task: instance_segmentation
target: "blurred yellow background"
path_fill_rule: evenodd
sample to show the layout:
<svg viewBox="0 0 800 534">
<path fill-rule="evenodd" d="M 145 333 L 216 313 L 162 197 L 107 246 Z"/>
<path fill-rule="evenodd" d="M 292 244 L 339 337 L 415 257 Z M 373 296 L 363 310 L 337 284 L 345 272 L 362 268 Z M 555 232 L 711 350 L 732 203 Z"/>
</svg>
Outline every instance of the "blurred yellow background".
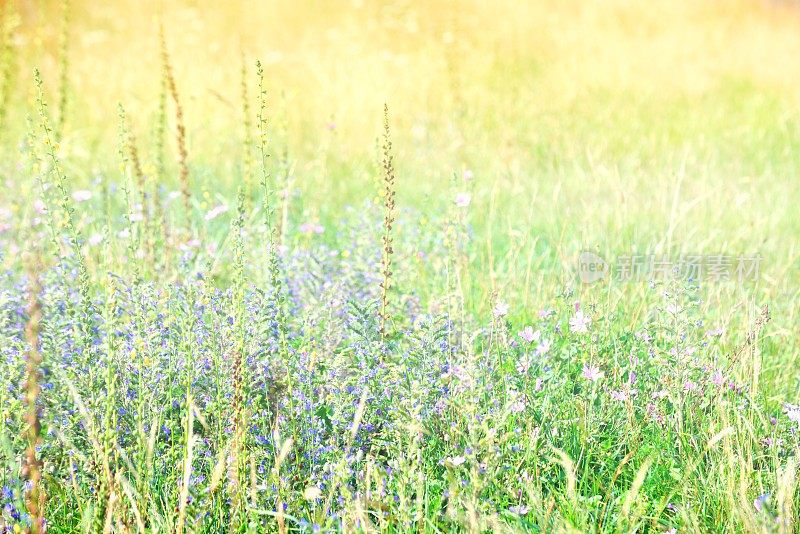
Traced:
<svg viewBox="0 0 800 534">
<path fill-rule="evenodd" d="M 273 100 L 285 93 L 284 110 L 297 138 L 295 150 L 313 150 L 331 122 L 345 141 L 338 150 L 369 152 L 379 128 L 382 102 L 389 103 L 398 126 L 397 136 L 433 146 L 448 155 L 459 141 L 473 146 L 465 152 L 496 151 L 507 164 L 528 143 L 572 143 L 573 120 L 592 120 L 596 126 L 623 126 L 627 115 L 641 115 L 644 106 L 656 127 L 669 109 L 681 110 L 681 100 L 709 98 L 753 85 L 768 98 L 780 98 L 796 104 L 800 65 L 800 13 L 788 5 L 758 0 L 673 0 L 669 1 L 593 0 L 370 2 L 366 1 L 176 2 L 87 2 L 70 0 L 69 51 L 72 104 L 70 119 L 73 135 L 93 139 L 113 131 L 116 103 L 121 100 L 134 115 L 152 115 L 159 87 L 158 22 L 163 21 L 194 145 L 210 141 L 224 146 L 231 128 L 239 124 L 239 90 L 242 56 L 250 68 L 257 58 L 264 62 Z M 63 6 L 57 1 L 21 2 L 22 30 L 17 36 L 27 76 L 35 65 L 43 70 L 47 83 L 55 89 Z M 464 131 L 464 138 L 449 134 L 448 128 Z M 398 150 L 411 150 L 415 145 L 401 142 Z"/>
<path fill-rule="evenodd" d="M 374 195 L 383 102 L 389 103 L 396 154 L 400 208 L 436 213 L 452 202 L 451 177 L 471 170 L 476 272 L 490 273 L 492 284 L 525 285 L 525 302 L 530 294 L 530 276 L 548 265 L 562 265 L 580 250 L 588 248 L 609 255 L 656 249 L 664 253 L 762 253 L 770 292 L 796 291 L 799 182 L 800 7 L 791 3 L 759 0 L 648 0 L 428 1 L 90 2 L 71 0 L 68 25 L 69 105 L 62 151 L 76 183 L 89 182 L 96 172 L 115 172 L 117 165 L 117 102 L 122 102 L 131 114 L 146 165 L 152 165 L 152 134 L 160 85 L 159 25 L 162 21 L 188 128 L 189 160 L 194 185 L 230 200 L 239 180 L 242 139 L 241 71 L 247 66 L 250 97 L 255 93 L 254 60 L 265 63 L 274 154 L 287 152 L 299 200 L 292 220 L 332 220 L 344 204 L 358 205 Z M 20 17 L 14 40 L 21 62 L 9 124 L 25 125 L 33 66 L 40 66 L 52 102 L 57 96 L 64 3 L 52 1 L 14 3 Z"/>
</svg>

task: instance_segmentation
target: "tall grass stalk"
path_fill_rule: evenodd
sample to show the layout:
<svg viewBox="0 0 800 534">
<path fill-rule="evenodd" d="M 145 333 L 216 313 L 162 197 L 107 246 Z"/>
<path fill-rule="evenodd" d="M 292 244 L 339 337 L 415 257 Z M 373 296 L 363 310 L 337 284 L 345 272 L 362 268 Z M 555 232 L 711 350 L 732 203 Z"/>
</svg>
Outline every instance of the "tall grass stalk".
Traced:
<svg viewBox="0 0 800 534">
<path fill-rule="evenodd" d="M 138 229 L 142 226 L 136 224 L 136 219 L 144 215 L 135 213 L 135 207 L 132 201 L 131 184 L 130 176 L 132 167 L 133 174 L 140 183 L 139 189 L 142 196 L 142 210 L 145 206 L 143 179 L 137 176 L 142 172 L 138 158 L 138 154 L 132 142 L 129 122 L 122 104 L 118 104 L 119 126 L 119 138 L 118 147 L 120 159 L 120 169 L 122 173 L 122 186 L 124 197 L 129 236 L 128 241 L 128 256 L 133 269 L 133 277 L 134 283 L 138 283 L 142 274 L 140 255 L 141 233 Z"/>
<path fill-rule="evenodd" d="M 49 199 L 49 191 L 50 187 L 49 176 L 49 162 L 45 161 L 39 152 L 39 143 L 36 133 L 37 128 L 32 118 L 28 116 L 26 141 L 27 147 L 28 165 L 31 172 L 35 177 L 40 200 L 45 207 L 44 212 L 44 217 L 49 234 L 50 242 L 53 251 L 59 258 L 63 258 L 63 253 L 59 238 L 60 232 L 59 225 L 55 218 L 54 209 L 52 209 L 53 203 Z"/>
<path fill-rule="evenodd" d="M 269 284 L 273 294 L 276 315 L 275 320 L 278 336 L 278 359 L 288 366 L 290 356 L 288 342 L 289 333 L 287 324 L 288 318 L 287 312 L 288 298 L 281 265 L 281 256 L 280 233 L 275 222 L 275 189 L 271 182 L 271 177 L 268 164 L 270 158 L 268 142 L 267 92 L 264 83 L 264 72 L 261 62 L 257 60 L 256 67 L 258 82 L 258 110 L 257 119 L 258 147 L 260 159 L 264 220 L 264 229 L 267 234 L 267 258 L 269 277 Z M 293 381 L 292 372 L 286 374 L 287 387 L 289 392 L 293 392 Z M 293 413 L 294 401 L 292 394 L 288 397 L 289 413 Z M 274 413 L 278 413 L 278 406 L 274 405 L 269 407 Z M 275 383 L 270 386 L 275 387 Z"/>
<path fill-rule="evenodd" d="M 116 338 L 116 331 L 118 323 L 119 309 L 118 301 L 120 297 L 117 278 L 109 274 L 106 284 L 106 295 L 103 319 L 105 332 L 101 364 L 103 373 L 102 380 L 104 394 L 98 403 L 102 410 L 99 440 L 102 465 L 102 473 L 97 494 L 97 503 L 99 510 L 105 513 L 105 520 L 103 531 L 107 531 L 109 518 L 113 517 L 113 510 L 118 494 L 116 479 L 119 461 L 118 445 L 119 441 L 118 429 L 119 415 L 118 411 L 119 401 L 118 395 L 121 366 L 119 360 L 119 342 Z M 99 513 L 95 520 L 102 518 Z"/>
<path fill-rule="evenodd" d="M 392 257 L 394 253 L 392 231 L 395 220 L 395 173 L 393 161 L 392 146 L 390 131 L 388 104 L 384 104 L 383 158 L 382 162 L 383 192 L 383 206 L 384 210 L 383 223 L 381 272 L 382 278 L 380 285 L 381 290 L 380 303 L 380 324 L 379 328 L 381 337 L 385 342 L 387 335 L 387 324 L 389 320 L 389 292 L 392 281 Z"/>
<path fill-rule="evenodd" d="M 81 246 L 81 238 L 75 223 L 74 212 L 67 187 L 67 176 L 63 170 L 57 154 L 58 150 L 58 145 L 53 136 L 53 130 L 50 124 L 47 112 L 47 106 L 44 96 L 42 78 L 37 68 L 34 72 L 34 79 L 36 87 L 36 101 L 42 135 L 42 142 L 49 160 L 49 173 L 54 176 L 62 214 L 69 242 L 78 267 L 78 283 L 82 298 L 82 304 L 84 308 L 85 316 L 89 317 L 91 305 L 89 273 Z"/>
<path fill-rule="evenodd" d="M 282 353 L 286 353 L 287 334 L 286 319 L 286 307 L 287 301 L 280 261 L 281 247 L 279 226 L 276 222 L 275 205 L 275 197 L 276 189 L 272 184 L 268 163 L 270 158 L 268 143 L 267 95 L 264 83 L 264 74 L 262 65 L 258 60 L 257 65 L 258 89 L 258 110 L 257 121 L 258 125 L 259 149 L 262 177 L 261 181 L 263 200 L 264 223 L 267 234 L 267 251 L 269 275 L 269 282 L 275 295 L 280 346 Z"/>
<path fill-rule="evenodd" d="M 186 411 L 184 430 L 185 439 L 183 463 L 181 481 L 178 500 L 178 515 L 175 530 L 176 534 L 183 534 L 186 528 L 187 520 L 187 510 L 189 503 L 189 490 L 191 479 L 195 443 L 196 439 L 194 433 L 194 403 L 191 389 L 187 389 L 185 403 Z"/>
<path fill-rule="evenodd" d="M 241 82 L 242 128 L 242 171 L 245 195 L 246 200 L 249 204 L 253 191 L 252 181 L 253 179 L 253 146 L 251 117 L 249 93 L 247 80 L 248 72 L 244 58 L 242 56 Z"/>
<path fill-rule="evenodd" d="M 139 206 L 130 206 L 137 209 L 130 210 L 130 218 L 136 217 L 141 219 L 141 231 L 136 234 L 142 236 L 138 239 L 144 242 L 144 251 L 148 266 L 152 267 L 153 257 L 153 232 L 150 209 L 148 201 L 148 190 L 147 177 L 143 169 L 135 135 L 133 131 L 131 122 L 124 109 L 120 103 L 120 146 L 123 165 L 129 161 L 136 184 Z"/>
<path fill-rule="evenodd" d="M 285 246 L 289 222 L 289 214 L 291 202 L 291 194 L 293 183 L 294 168 L 289 156 L 289 127 L 287 114 L 286 93 L 281 92 L 281 111 L 278 115 L 277 126 L 278 133 L 283 141 L 279 152 L 275 185 L 278 207 L 278 213 L 275 234 L 276 244 L 279 248 Z"/>
<path fill-rule="evenodd" d="M 161 42 L 162 49 L 162 70 L 159 82 L 158 104 L 154 130 L 155 143 L 155 173 L 156 179 L 152 181 L 152 188 L 151 193 L 152 197 L 154 233 L 153 231 L 154 247 L 156 238 L 160 235 L 163 260 L 160 266 L 164 268 L 170 264 L 170 229 L 166 211 L 162 202 L 160 189 L 164 187 L 167 178 L 166 155 L 166 142 L 168 123 L 168 114 L 167 105 L 169 89 L 163 66 L 163 32 Z"/>
<path fill-rule="evenodd" d="M 245 293 L 246 285 L 244 259 L 245 248 L 244 237 L 245 195 L 243 187 L 239 187 L 237 216 L 232 229 L 234 244 L 234 289 L 232 301 L 232 315 L 234 319 L 233 347 L 229 355 L 229 363 L 233 388 L 232 410 L 233 414 L 233 431 L 231 451 L 231 463 L 229 472 L 232 500 L 230 519 L 230 530 L 234 532 L 237 522 L 241 516 L 241 508 L 244 503 L 243 494 L 243 467 L 248 464 L 245 442 L 249 425 L 247 414 L 249 402 L 247 391 L 245 327 Z"/>
<path fill-rule="evenodd" d="M 41 291 L 40 274 L 41 266 L 38 251 L 33 251 L 29 262 L 28 275 L 28 289 L 27 322 L 25 328 L 25 338 L 28 345 L 26 364 L 25 398 L 26 412 L 25 420 L 27 427 L 26 434 L 27 446 L 22 474 L 28 484 L 27 494 L 25 499 L 31 523 L 30 533 L 39 534 L 44 531 L 43 513 L 45 502 L 45 493 L 42 483 L 42 463 L 37 457 L 37 449 L 41 440 L 41 419 L 39 402 L 42 358 L 39 335 L 42 312 L 40 297 Z"/>
<path fill-rule="evenodd" d="M 467 247 L 468 243 L 467 224 L 467 209 L 470 203 L 471 195 L 465 192 L 467 184 L 465 179 L 462 184 L 458 184 L 458 177 L 454 175 L 452 181 L 451 194 L 454 200 L 449 209 L 447 219 L 445 223 L 445 243 L 448 251 L 447 274 L 447 289 L 449 324 L 448 329 L 451 345 L 458 350 L 462 349 L 463 337 L 466 327 L 466 312 L 464 274 L 467 270 L 468 264 Z M 464 203 L 463 198 L 468 199 Z"/>
<path fill-rule="evenodd" d="M 189 182 L 190 178 L 188 164 L 188 153 L 186 145 L 186 131 L 183 112 L 166 42 L 163 28 L 163 24 L 160 28 L 160 34 L 161 54 L 163 74 L 169 94 L 172 99 L 175 110 L 176 132 L 176 142 L 178 153 L 179 181 L 183 202 L 185 215 L 189 217 L 191 195 Z"/>
<path fill-rule="evenodd" d="M 281 469 L 292 449 L 294 442 L 292 438 L 282 440 L 278 424 L 279 418 L 277 418 L 275 428 L 273 434 L 274 441 L 279 451 L 275 458 L 270 474 L 273 486 L 277 488 L 276 503 L 276 513 L 275 515 L 279 534 L 287 534 L 287 529 L 285 521 L 286 517 L 284 510 L 284 496 L 287 490 L 284 478 L 281 475 Z"/>
</svg>

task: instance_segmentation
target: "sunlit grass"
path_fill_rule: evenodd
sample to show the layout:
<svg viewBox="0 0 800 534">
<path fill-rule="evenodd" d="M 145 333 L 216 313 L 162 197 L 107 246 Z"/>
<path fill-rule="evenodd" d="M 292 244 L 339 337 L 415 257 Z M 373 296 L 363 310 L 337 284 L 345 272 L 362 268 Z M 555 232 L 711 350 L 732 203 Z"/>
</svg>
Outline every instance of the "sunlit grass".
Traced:
<svg viewBox="0 0 800 534">
<path fill-rule="evenodd" d="M 43 373 L 41 405 L 44 512 L 50 531 L 289 531 L 308 529 L 423 531 L 791 531 L 795 528 L 797 422 L 798 364 L 800 115 L 800 12 L 789 3 L 748 0 L 651 2 L 613 1 L 158 3 L 40 1 L 3 3 L 0 76 L 2 187 L 0 197 L 0 415 L 7 425 L 0 435 L 1 526 L 28 525 L 23 455 L 29 438 L 23 386 L 32 252 L 40 256 Z M 760 271 L 751 280 L 648 281 L 582 283 L 576 272 L 582 251 L 591 251 L 615 266 L 627 256 L 758 255 Z M 387 105 L 391 143 L 382 135 Z"/>
</svg>

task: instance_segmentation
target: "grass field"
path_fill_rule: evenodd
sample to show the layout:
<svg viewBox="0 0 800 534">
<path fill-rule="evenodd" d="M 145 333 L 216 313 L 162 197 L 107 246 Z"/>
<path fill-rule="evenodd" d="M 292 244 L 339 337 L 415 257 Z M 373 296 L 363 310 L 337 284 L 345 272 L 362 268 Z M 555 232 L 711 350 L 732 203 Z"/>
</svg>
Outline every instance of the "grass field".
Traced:
<svg viewBox="0 0 800 534">
<path fill-rule="evenodd" d="M 0 386 L 0 532 L 795 532 L 799 529 L 800 321 L 800 7 L 791 2 L 759 0 L 285 1 L 275 2 L 6 0 L 0 2 Z"/>
</svg>

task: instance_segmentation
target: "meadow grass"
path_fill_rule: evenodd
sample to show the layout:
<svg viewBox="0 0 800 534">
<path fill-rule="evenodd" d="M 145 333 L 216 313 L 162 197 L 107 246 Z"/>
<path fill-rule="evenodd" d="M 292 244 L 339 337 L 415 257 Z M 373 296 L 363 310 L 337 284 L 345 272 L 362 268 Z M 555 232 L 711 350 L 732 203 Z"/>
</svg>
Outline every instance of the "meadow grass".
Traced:
<svg viewBox="0 0 800 534">
<path fill-rule="evenodd" d="M 800 13 L 789 3 L 748 0 L 465 2 L 329 2 L 108 4 L 4 1 L 0 9 L 0 353 L 0 531 L 15 532 L 794 532 L 797 528 L 798 368 L 798 264 Z M 631 257 L 703 261 L 706 272 L 664 269 L 625 280 L 618 271 L 588 284 L 581 258 L 604 259 L 616 271 Z M 737 276 L 739 260 L 757 261 L 757 270 Z"/>
</svg>

